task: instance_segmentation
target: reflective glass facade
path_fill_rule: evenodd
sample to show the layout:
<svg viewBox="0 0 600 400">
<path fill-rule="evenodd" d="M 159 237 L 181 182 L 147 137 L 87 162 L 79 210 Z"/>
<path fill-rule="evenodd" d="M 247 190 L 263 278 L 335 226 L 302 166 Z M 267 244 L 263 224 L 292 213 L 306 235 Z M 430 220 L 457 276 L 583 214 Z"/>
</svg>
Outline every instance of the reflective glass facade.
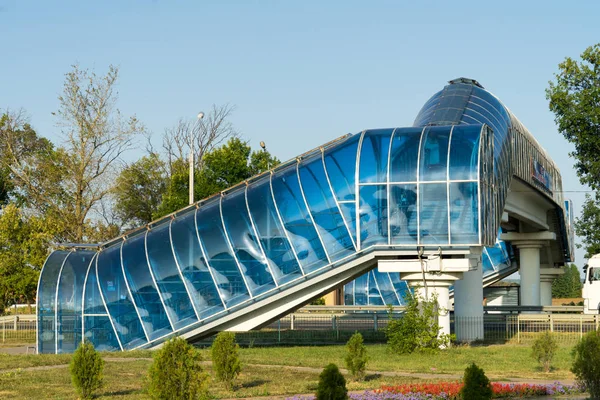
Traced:
<svg viewBox="0 0 600 400">
<path fill-rule="evenodd" d="M 547 172 L 553 188 L 560 188 L 560 175 L 532 137 L 495 97 L 472 82 L 452 82 L 422 108 L 413 127 L 370 130 L 348 135 L 208 199 L 93 250 L 77 248 L 55 252 L 48 258 L 40 277 L 38 296 L 38 351 L 44 353 L 72 351 L 83 338 L 89 339 L 96 347 L 109 350 L 124 350 L 154 346 L 174 334 L 189 331 L 307 280 L 341 266 L 374 250 L 414 250 L 419 246 L 445 249 L 484 246 L 484 272 L 499 271 L 507 262 L 510 249 L 496 240 L 507 190 L 512 174 L 530 183 L 555 202 L 564 222 L 564 204 L 557 194 L 533 181 L 528 167 L 533 156 Z M 407 285 L 394 274 L 382 274 L 372 271 L 347 286 L 346 298 L 349 304 L 400 304 Z"/>
</svg>

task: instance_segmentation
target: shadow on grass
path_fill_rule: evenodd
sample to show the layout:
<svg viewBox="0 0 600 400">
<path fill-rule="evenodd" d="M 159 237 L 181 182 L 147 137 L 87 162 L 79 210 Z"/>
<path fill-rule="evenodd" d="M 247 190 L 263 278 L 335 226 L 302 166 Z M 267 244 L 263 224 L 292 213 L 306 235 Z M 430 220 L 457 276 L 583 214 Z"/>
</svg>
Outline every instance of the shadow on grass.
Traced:
<svg viewBox="0 0 600 400">
<path fill-rule="evenodd" d="M 132 394 L 141 391 L 138 389 L 125 389 L 127 390 L 122 390 L 106 393 L 95 395 L 94 398 L 101 398 L 117 396 L 123 396 Z"/>
<path fill-rule="evenodd" d="M 367 382 L 379 379 L 381 378 L 381 374 L 379 374 L 375 373 L 377 374 L 373 374 L 367 375 L 365 376 L 364 381 Z"/>
<path fill-rule="evenodd" d="M 270 382 L 270 381 L 262 379 L 256 379 L 251 381 L 243 383 L 239 386 L 242 388 L 251 388 L 263 385 Z"/>
</svg>

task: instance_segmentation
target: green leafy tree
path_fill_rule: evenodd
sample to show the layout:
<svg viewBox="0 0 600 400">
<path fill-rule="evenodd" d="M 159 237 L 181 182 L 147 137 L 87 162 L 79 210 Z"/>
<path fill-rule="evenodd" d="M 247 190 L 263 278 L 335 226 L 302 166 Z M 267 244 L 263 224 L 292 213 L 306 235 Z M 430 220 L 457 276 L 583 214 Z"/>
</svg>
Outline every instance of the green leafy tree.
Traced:
<svg viewBox="0 0 600 400">
<path fill-rule="evenodd" d="M 326 366 L 319 376 L 319 379 L 316 396 L 316 400 L 343 400 L 348 399 L 346 384 L 346 381 L 336 364 L 333 363 Z"/>
<path fill-rule="evenodd" d="M 553 298 L 577 298 L 581 297 L 581 293 L 582 285 L 580 272 L 575 264 L 571 264 L 563 267 L 564 273 L 555 279 L 552 284 L 552 294 Z"/>
<path fill-rule="evenodd" d="M 585 258 L 589 258 L 596 254 L 600 254 L 600 192 L 596 192 L 592 195 L 586 194 L 586 199 L 583 205 L 579 219 L 577 217 L 575 229 L 577 234 L 582 240 L 582 246 L 586 251 Z"/>
<path fill-rule="evenodd" d="M 478 367 L 474 362 L 470 366 L 465 369 L 463 380 L 463 386 L 460 391 L 461 398 L 467 400 L 487 400 L 492 398 L 493 392 L 491 384 L 489 380 L 482 369 Z"/>
<path fill-rule="evenodd" d="M 576 376 L 578 381 L 584 385 L 586 389 L 590 394 L 592 399 L 600 399 L 600 331 L 591 331 L 584 336 L 574 348 L 572 354 L 574 359 L 571 370 Z"/>
<path fill-rule="evenodd" d="M 102 387 L 103 381 L 103 372 L 104 362 L 99 353 L 95 350 L 93 345 L 88 340 L 83 343 L 81 343 L 73 355 L 70 365 L 70 371 L 73 384 L 82 399 L 89 399 L 93 398 L 93 392 Z"/>
<path fill-rule="evenodd" d="M 555 121 L 561 134 L 576 147 L 570 155 L 575 159 L 575 168 L 581 182 L 588 185 L 598 192 L 600 187 L 600 133 L 600 51 L 600 44 L 596 44 L 587 48 L 581 55 L 579 60 L 568 57 L 558 65 L 558 72 L 546 91 L 550 110 L 555 114 Z M 582 238 L 588 257 L 600 251 L 600 230 L 596 229 L 600 226 L 600 203 L 597 193 L 594 198 L 587 196 L 582 217 L 576 221 L 576 231 Z"/>
<path fill-rule="evenodd" d="M 36 216 L 26 217 L 16 205 L 11 203 L 0 210 L 0 313 L 6 308 L 17 302 L 31 304 L 35 299 L 39 274 L 41 268 L 48 253 L 48 244 L 56 234 L 52 230 L 59 225 L 48 218 L 41 218 Z"/>
<path fill-rule="evenodd" d="M 149 371 L 149 393 L 152 398 L 162 400 L 180 400 L 197 399 L 206 395 L 209 375 L 204 372 L 200 363 L 202 360 L 201 354 L 183 338 L 177 337 L 166 342 L 163 347 L 154 354 L 154 360 Z"/>
<path fill-rule="evenodd" d="M 201 169 L 195 170 L 195 198 L 201 200 L 237 184 L 251 177 L 256 174 L 272 168 L 278 164 L 279 160 L 263 150 L 252 152 L 251 147 L 237 137 L 233 137 L 224 145 L 204 154 Z M 172 163 L 173 173 L 167 185 L 166 192 L 162 198 L 162 202 L 154 216 L 158 218 L 182 208 L 188 205 L 189 170 L 185 162 L 181 160 Z"/>
<path fill-rule="evenodd" d="M 239 359 L 239 346 L 235 341 L 235 334 L 232 332 L 220 332 L 216 337 L 211 347 L 211 357 L 214 369 L 217 379 L 223 382 L 228 390 L 233 389 L 235 380 L 241 371 L 241 363 Z"/>
<path fill-rule="evenodd" d="M 450 344 L 450 338 L 446 335 L 440 334 L 440 327 L 438 323 L 438 312 L 437 299 L 434 295 L 430 300 L 425 300 L 415 293 L 414 297 L 408 292 L 405 298 L 406 304 L 404 312 L 400 318 L 394 319 L 390 307 L 390 320 L 386 329 L 386 334 L 389 346 L 392 351 L 397 354 L 409 354 L 416 351 L 429 350 L 433 351 Z"/>
<path fill-rule="evenodd" d="M 167 177 L 165 164 L 156 153 L 151 153 L 126 167 L 122 170 L 117 179 L 114 193 L 115 195 L 115 209 L 120 219 L 126 225 L 133 227 L 143 225 L 152 221 L 162 200 L 162 197 L 166 190 Z"/>
<path fill-rule="evenodd" d="M 551 366 L 552 361 L 555 355 L 558 348 L 558 345 L 552 333 L 548 331 L 545 331 L 538 336 L 535 341 L 532 347 L 532 357 L 538 361 L 541 365 L 545 373 L 546 372 L 550 372 Z"/>
<path fill-rule="evenodd" d="M 357 332 L 351 336 L 346 345 L 347 354 L 345 358 L 346 366 L 356 381 L 363 380 L 365 376 L 366 364 L 368 360 L 366 347 L 364 344 L 362 333 Z"/>
</svg>

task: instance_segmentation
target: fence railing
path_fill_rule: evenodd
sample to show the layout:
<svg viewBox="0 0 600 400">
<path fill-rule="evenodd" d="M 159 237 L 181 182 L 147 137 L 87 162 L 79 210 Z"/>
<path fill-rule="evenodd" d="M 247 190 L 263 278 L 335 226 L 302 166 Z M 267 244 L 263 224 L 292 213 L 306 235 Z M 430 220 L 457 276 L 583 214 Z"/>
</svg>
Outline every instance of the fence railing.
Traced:
<svg viewBox="0 0 600 400">
<path fill-rule="evenodd" d="M 385 331 L 391 318 L 401 318 L 401 313 L 390 313 L 381 311 L 359 310 L 343 313 L 321 312 L 297 312 L 284 317 L 256 331 L 242 332 L 237 333 L 238 342 L 243 345 L 289 345 L 345 343 L 355 331 L 362 332 L 365 342 L 376 343 L 386 342 Z M 600 315 L 567 314 L 495 314 L 490 313 L 480 317 L 456 317 L 451 313 L 451 333 L 459 329 L 463 332 L 473 329 L 480 333 L 481 322 L 483 319 L 483 341 L 490 343 L 507 343 L 526 344 L 531 342 L 541 333 L 547 331 L 553 332 L 557 342 L 566 345 L 575 344 L 586 332 L 600 329 Z M 35 343 L 36 333 L 36 321 L 30 319 L 17 321 L 13 317 L 0 319 L 0 344 L 22 344 Z M 68 335 L 74 329 L 67 329 L 63 326 L 64 335 Z M 200 344 L 210 344 L 212 338 L 200 341 Z"/>
<path fill-rule="evenodd" d="M 36 321 L 26 320 L 27 321 L 19 320 L 17 321 L 14 317 L 10 320 L 5 319 L 0 322 L 0 343 L 5 344 L 31 344 L 36 342 Z"/>
</svg>

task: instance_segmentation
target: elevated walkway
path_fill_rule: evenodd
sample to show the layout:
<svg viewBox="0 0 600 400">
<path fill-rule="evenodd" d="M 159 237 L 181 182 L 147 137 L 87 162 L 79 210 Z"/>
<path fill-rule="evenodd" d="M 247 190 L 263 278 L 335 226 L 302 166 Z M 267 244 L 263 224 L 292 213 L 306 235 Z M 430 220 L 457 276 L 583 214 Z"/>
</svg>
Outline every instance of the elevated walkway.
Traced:
<svg viewBox="0 0 600 400">
<path fill-rule="evenodd" d="M 531 229 L 550 229 L 556 239 L 548 242 L 548 265 L 559 266 L 571 259 L 570 227 L 561 193 L 559 172 L 532 136 L 494 96 L 473 80 L 455 80 L 424 105 L 413 127 L 369 130 L 337 139 L 205 200 L 99 246 L 66 247 L 50 255 L 41 274 L 38 289 L 38 352 L 72 352 L 85 337 L 102 350 L 124 350 L 156 347 L 175 334 L 193 341 L 221 330 L 247 330 L 262 326 L 357 278 L 366 279 L 365 291 L 353 294 L 354 305 L 379 297 L 382 303 L 402 303 L 401 295 L 407 287 L 400 274 L 412 279 L 438 279 L 440 273 L 468 283 L 457 294 L 465 293 L 505 274 L 512 266 L 510 244 L 503 245 L 505 261 L 486 267 L 486 258 L 497 244 L 498 233 L 520 228 L 534 217 L 539 224 Z M 510 187 L 515 180 L 534 194 L 523 201 L 544 200 L 544 214 L 520 215 L 518 206 L 505 212 Z M 364 275 L 382 264 L 396 266 L 399 271 Z M 467 296 L 481 308 L 481 293 Z M 430 263 L 424 266 L 420 257 L 429 257 Z"/>
</svg>

